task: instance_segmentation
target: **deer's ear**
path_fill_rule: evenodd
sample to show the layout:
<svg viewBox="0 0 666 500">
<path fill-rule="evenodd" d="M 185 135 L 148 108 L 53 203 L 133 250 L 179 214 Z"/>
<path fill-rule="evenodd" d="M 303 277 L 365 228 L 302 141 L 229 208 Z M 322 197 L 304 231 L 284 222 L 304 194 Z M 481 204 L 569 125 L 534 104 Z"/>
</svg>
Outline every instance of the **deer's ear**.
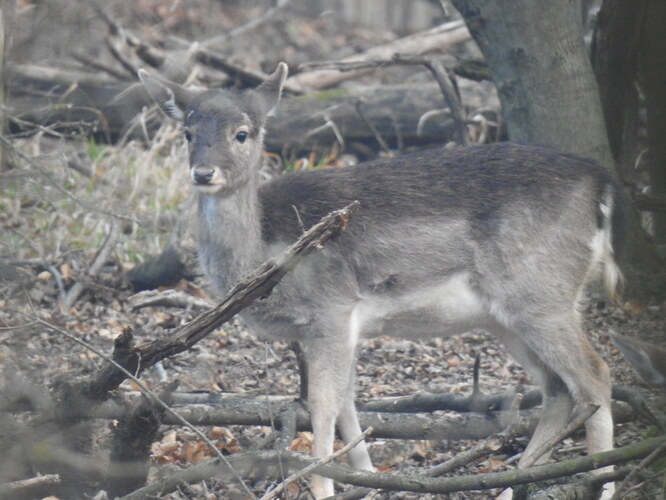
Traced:
<svg viewBox="0 0 666 500">
<path fill-rule="evenodd" d="M 152 98 L 159 106 L 166 115 L 178 121 L 182 121 L 184 117 L 184 111 L 190 99 L 191 92 L 176 83 L 154 77 L 141 68 L 138 73 L 139 78 L 147 91 Z"/>
<path fill-rule="evenodd" d="M 288 67 L 286 63 L 280 62 L 272 75 L 254 90 L 254 94 L 259 98 L 259 102 L 261 107 L 261 111 L 264 116 L 268 116 L 273 110 L 279 101 L 281 96 L 283 86 L 288 73 Z"/>
</svg>

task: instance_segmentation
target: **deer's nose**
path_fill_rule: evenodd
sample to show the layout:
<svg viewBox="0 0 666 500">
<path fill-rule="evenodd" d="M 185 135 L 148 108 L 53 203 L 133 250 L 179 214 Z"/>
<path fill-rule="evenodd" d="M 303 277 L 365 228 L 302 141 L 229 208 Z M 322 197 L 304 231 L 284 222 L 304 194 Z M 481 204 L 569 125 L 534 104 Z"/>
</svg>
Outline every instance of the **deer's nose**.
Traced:
<svg viewBox="0 0 666 500">
<path fill-rule="evenodd" d="M 194 169 L 193 168 L 192 177 L 195 183 L 205 185 L 210 183 L 213 178 L 214 174 L 214 169 L 210 167 L 198 167 Z"/>
</svg>

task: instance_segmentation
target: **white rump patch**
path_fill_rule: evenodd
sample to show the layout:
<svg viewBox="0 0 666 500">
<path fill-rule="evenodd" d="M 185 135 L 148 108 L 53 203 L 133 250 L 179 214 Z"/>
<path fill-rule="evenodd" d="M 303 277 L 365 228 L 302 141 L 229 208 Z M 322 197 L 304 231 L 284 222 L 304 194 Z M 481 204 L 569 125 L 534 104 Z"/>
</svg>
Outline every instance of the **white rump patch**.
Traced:
<svg viewBox="0 0 666 500">
<path fill-rule="evenodd" d="M 613 208 L 613 199 L 611 191 L 607 192 L 604 200 L 598 204 L 603 217 L 603 224 L 602 228 L 596 231 L 590 243 L 590 248 L 592 252 L 592 256 L 589 268 L 587 274 L 588 278 L 598 272 L 599 266 L 603 266 L 603 280 L 607 293 L 614 302 L 617 298 L 617 291 L 618 285 L 623 279 L 622 274 L 615 261 L 612 243 L 612 231 L 611 224 Z"/>
</svg>

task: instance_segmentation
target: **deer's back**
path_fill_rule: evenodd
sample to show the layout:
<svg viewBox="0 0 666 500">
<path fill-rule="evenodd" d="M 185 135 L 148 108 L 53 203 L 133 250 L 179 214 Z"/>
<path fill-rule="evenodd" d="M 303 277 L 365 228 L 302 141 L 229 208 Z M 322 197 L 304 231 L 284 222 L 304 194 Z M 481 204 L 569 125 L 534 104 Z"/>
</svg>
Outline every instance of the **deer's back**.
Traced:
<svg viewBox="0 0 666 500">
<path fill-rule="evenodd" d="M 350 232 L 376 224 L 381 226 L 418 220 L 463 220 L 481 231 L 487 231 L 509 215 L 511 208 L 523 207 L 532 218 L 543 218 L 551 223 L 564 206 L 574 205 L 584 208 L 597 206 L 608 186 L 614 184 L 610 174 L 594 163 L 541 146 L 510 143 L 446 150 L 442 149 L 430 150 L 343 168 L 298 172 L 284 175 L 261 187 L 263 236 L 269 242 L 292 239 L 329 212 L 356 200 L 361 201 L 361 207 L 350 227 Z"/>
</svg>

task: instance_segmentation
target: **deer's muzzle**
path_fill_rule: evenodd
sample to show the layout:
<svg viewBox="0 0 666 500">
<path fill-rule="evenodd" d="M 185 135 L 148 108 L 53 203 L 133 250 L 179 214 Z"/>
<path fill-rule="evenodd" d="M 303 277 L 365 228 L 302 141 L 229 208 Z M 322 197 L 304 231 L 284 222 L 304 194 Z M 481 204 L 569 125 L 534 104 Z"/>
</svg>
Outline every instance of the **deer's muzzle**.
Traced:
<svg viewBox="0 0 666 500">
<path fill-rule="evenodd" d="M 204 185 L 210 184 L 213 180 L 215 173 L 215 169 L 212 167 L 196 167 L 192 169 L 191 175 L 192 179 L 195 184 Z"/>
</svg>

